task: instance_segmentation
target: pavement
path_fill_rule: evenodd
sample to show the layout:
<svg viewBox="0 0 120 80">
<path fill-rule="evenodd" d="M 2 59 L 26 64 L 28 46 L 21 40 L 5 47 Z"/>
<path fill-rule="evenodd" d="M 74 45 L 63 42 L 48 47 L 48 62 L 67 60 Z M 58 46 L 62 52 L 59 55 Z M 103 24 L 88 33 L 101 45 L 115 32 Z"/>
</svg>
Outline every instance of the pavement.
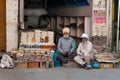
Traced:
<svg viewBox="0 0 120 80">
<path fill-rule="evenodd" d="M 82 68 L 70 68 L 62 67 L 58 67 L 56 68 L 52 68 L 46 69 L 36 68 L 20 69 L 0 69 L 0 80 L 120 80 L 120 70 L 119 68 L 109 69 L 96 69 L 86 70 Z"/>
</svg>

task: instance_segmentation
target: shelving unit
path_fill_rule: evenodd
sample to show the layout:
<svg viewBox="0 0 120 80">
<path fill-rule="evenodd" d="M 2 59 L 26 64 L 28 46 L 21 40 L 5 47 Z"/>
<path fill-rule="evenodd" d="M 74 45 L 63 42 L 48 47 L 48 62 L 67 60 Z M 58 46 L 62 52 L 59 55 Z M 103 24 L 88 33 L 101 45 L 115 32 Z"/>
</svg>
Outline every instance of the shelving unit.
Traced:
<svg viewBox="0 0 120 80">
<path fill-rule="evenodd" d="M 57 35 L 56 39 L 57 37 L 56 43 L 58 40 L 58 38 L 62 36 L 62 29 L 65 27 L 69 27 L 70 29 L 70 36 L 74 38 L 74 40 L 75 40 L 79 43 L 80 42 L 80 38 L 83 32 L 84 34 L 85 30 L 85 24 L 84 26 L 85 22 L 85 18 L 84 20 L 85 17 L 79 17 L 65 16 L 58 16 L 54 17 L 56 16 L 52 17 L 53 16 L 49 17 L 50 19 L 50 25 L 51 23 L 50 27 L 51 27 L 57 31 L 56 35 L 57 33 L 56 37 Z"/>
<path fill-rule="evenodd" d="M 57 29 L 62 30 L 63 26 L 62 27 L 63 23 L 63 17 L 57 17 Z"/>
<path fill-rule="evenodd" d="M 61 30 L 65 27 L 69 27 L 70 29 L 70 36 L 74 38 L 79 44 L 80 41 L 80 36 L 83 35 L 81 34 L 85 32 L 85 24 L 84 26 L 85 21 L 84 17 L 79 17 L 65 16 L 58 16 L 57 19 L 57 29 L 59 29 L 59 31 L 63 31 Z"/>
<path fill-rule="evenodd" d="M 62 29 L 65 27 L 69 27 L 70 29 L 70 36 L 74 38 L 78 43 L 80 42 L 80 38 L 82 34 L 82 33 L 86 32 L 89 33 L 90 31 L 90 26 L 89 28 L 90 24 L 89 25 L 90 21 L 90 18 L 86 17 L 81 17 L 77 16 L 79 17 L 75 16 L 46 16 L 46 18 L 49 22 L 49 23 L 45 29 L 49 30 L 54 31 L 55 35 L 54 39 L 56 40 L 54 40 L 57 45 L 58 40 L 62 35 L 63 37 Z"/>
<path fill-rule="evenodd" d="M 80 38 L 83 32 L 84 33 L 89 33 L 90 31 L 90 17 L 86 17 L 74 16 L 46 16 L 46 18 L 49 22 L 49 23 L 45 29 L 47 29 L 55 32 L 55 36 L 54 39 L 56 40 L 54 40 L 56 44 L 57 44 L 60 37 L 63 36 L 62 31 L 63 28 L 65 27 L 69 27 L 70 29 L 70 36 L 74 38 L 78 43 L 80 42 Z"/>
<path fill-rule="evenodd" d="M 57 23 L 56 19 L 57 21 L 56 17 L 51 17 L 50 20 L 50 28 L 51 26 L 52 30 L 55 30 L 56 25 L 57 27 Z"/>
</svg>

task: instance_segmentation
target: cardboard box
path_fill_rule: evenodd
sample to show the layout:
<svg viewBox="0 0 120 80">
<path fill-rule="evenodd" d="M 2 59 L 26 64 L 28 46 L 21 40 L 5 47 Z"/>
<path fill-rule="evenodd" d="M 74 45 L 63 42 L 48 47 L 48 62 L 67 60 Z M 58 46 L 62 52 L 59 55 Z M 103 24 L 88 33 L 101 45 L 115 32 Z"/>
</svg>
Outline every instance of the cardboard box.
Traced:
<svg viewBox="0 0 120 80">
<path fill-rule="evenodd" d="M 15 64 L 15 69 L 27 68 L 27 62 L 18 62 L 16 63 Z"/>
<path fill-rule="evenodd" d="M 40 68 L 46 68 L 46 62 L 40 62 Z"/>
<path fill-rule="evenodd" d="M 27 68 L 39 68 L 39 62 L 27 62 Z"/>
<path fill-rule="evenodd" d="M 114 68 L 114 63 L 100 63 L 100 68 L 103 69 L 109 69 Z"/>
<path fill-rule="evenodd" d="M 41 61 L 43 62 L 40 62 L 40 68 L 47 68 L 46 64 L 47 65 L 45 61 Z M 48 68 L 53 68 L 54 66 L 54 62 L 50 61 L 52 62 L 49 62 L 49 67 Z"/>
</svg>

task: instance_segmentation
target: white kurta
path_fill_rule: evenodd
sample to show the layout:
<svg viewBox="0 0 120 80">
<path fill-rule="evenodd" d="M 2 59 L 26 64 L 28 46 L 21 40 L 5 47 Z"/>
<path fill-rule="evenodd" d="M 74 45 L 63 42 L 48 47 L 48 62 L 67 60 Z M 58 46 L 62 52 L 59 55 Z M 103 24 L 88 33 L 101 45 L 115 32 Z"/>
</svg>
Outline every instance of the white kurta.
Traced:
<svg viewBox="0 0 120 80">
<path fill-rule="evenodd" d="M 88 41 L 84 43 L 82 42 L 80 43 L 77 49 L 77 55 L 74 59 L 76 62 L 82 65 L 86 63 L 90 64 L 90 60 L 94 58 L 93 56 L 93 52 L 92 49 L 93 51 L 92 43 L 89 41 Z M 83 59 L 84 59 L 84 60 L 83 61 Z"/>
</svg>

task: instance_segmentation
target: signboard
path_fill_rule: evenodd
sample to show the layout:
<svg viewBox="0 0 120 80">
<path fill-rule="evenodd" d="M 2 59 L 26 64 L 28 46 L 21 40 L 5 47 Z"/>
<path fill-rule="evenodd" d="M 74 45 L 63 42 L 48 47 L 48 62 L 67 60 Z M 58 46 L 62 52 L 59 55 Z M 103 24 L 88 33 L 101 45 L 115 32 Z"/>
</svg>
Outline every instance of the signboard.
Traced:
<svg viewBox="0 0 120 80">
<path fill-rule="evenodd" d="M 105 10 L 106 6 L 105 7 L 106 1 L 107 0 L 93 0 L 93 9 L 96 10 Z"/>
<path fill-rule="evenodd" d="M 106 20 L 106 0 L 93 0 L 93 31 L 92 29 L 93 33 L 93 37 L 95 35 L 100 35 L 98 36 L 102 35 L 106 36 L 107 34 L 106 30 L 107 32 Z"/>
<path fill-rule="evenodd" d="M 106 14 L 105 10 L 94 10 L 94 26 L 105 26 L 106 24 Z"/>
</svg>

